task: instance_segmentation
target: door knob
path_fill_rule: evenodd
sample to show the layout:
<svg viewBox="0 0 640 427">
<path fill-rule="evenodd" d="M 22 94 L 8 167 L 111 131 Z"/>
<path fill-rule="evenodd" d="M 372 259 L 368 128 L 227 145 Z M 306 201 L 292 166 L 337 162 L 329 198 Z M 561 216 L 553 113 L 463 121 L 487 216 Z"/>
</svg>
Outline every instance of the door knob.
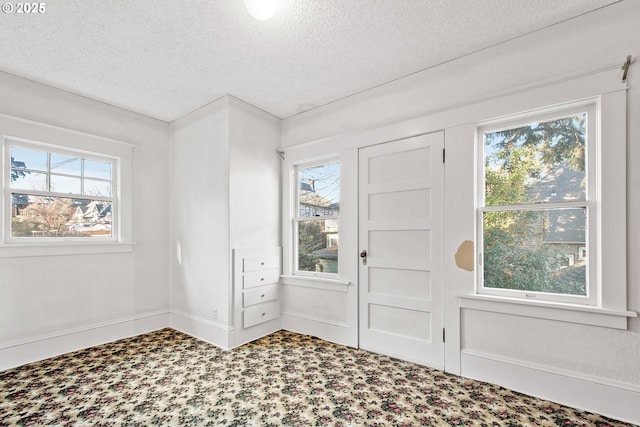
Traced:
<svg viewBox="0 0 640 427">
<path fill-rule="evenodd" d="M 362 264 L 365 265 L 367 264 L 367 251 L 364 249 L 363 249 L 360 254 L 360 256 L 362 260 Z"/>
</svg>

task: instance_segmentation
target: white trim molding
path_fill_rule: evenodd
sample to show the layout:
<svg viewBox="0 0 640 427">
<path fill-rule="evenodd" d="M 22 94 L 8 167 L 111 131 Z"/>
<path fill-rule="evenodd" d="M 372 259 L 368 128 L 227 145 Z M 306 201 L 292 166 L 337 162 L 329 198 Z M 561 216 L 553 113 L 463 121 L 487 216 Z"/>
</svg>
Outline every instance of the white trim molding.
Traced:
<svg viewBox="0 0 640 427">
<path fill-rule="evenodd" d="M 285 312 L 281 314 L 282 329 L 288 331 L 318 337 L 324 340 L 343 345 L 353 347 L 352 342 L 349 325 L 345 323 L 310 315 L 305 314 Z"/>
<path fill-rule="evenodd" d="M 466 294 L 459 295 L 461 308 L 500 313 L 521 316 L 553 320 L 626 330 L 628 318 L 635 318 L 638 314 L 632 311 L 616 310 L 584 305 L 544 301 L 533 301 L 492 295 Z"/>
<path fill-rule="evenodd" d="M 287 275 L 281 275 L 280 277 L 284 280 L 283 285 L 304 287 L 339 292 L 348 292 L 347 287 L 352 283 L 346 280 L 333 279 Z"/>
<path fill-rule="evenodd" d="M 26 338 L 18 341 L 4 343 L 0 343 L 0 371 L 67 353 L 150 332 L 168 327 L 169 323 L 169 315 L 167 311 L 160 310 L 118 319 L 60 331 L 53 333 Z"/>
<path fill-rule="evenodd" d="M 132 209 L 133 199 L 133 161 L 135 145 L 130 143 L 70 129 L 38 122 L 0 113 L 0 141 L 3 147 L 11 145 L 13 141 L 51 149 L 56 152 L 76 151 L 89 156 L 97 156 L 98 160 L 111 161 L 115 172 L 110 182 L 114 192 L 112 203 L 116 206 L 112 241 L 105 242 L 67 242 L 60 240 L 43 245 L 36 241 L 22 242 L 11 241 L 9 222 L 10 189 L 7 183 L 0 205 L 0 220 L 2 227 L 0 234 L 0 258 L 12 257 L 66 255 L 132 252 L 133 248 L 133 213 Z M 7 158 L 0 167 L 3 174 L 8 173 L 4 169 Z M 2 151 L 3 157 L 10 153 Z M 53 243 L 64 243 L 63 247 Z"/>
<path fill-rule="evenodd" d="M 468 349 L 461 351 L 461 375 L 468 378 L 498 384 L 512 390 L 580 409 L 599 413 L 608 417 L 640 425 L 640 413 L 637 408 L 640 397 L 640 386 L 549 366 Z"/>
<path fill-rule="evenodd" d="M 211 344 L 224 350 L 230 349 L 234 333 L 234 328 L 229 326 L 218 323 L 196 316 L 173 309 L 170 313 L 169 326 L 177 330 L 196 338 Z"/>
<path fill-rule="evenodd" d="M 64 243 L 22 243 L 0 245 L 0 258 L 30 257 L 35 256 L 53 256 L 76 255 L 123 253 L 129 253 L 133 252 L 135 242 L 90 242 Z"/>
</svg>

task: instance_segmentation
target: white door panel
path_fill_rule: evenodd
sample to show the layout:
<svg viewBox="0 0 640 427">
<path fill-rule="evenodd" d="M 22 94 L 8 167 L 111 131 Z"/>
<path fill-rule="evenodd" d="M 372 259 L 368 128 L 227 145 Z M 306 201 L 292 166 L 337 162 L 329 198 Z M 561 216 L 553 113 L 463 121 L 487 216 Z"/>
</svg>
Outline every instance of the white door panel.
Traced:
<svg viewBox="0 0 640 427">
<path fill-rule="evenodd" d="M 444 346 L 442 340 L 443 314 L 442 299 L 443 166 L 441 154 L 444 144 L 444 133 L 438 132 L 364 148 L 359 151 L 359 236 L 360 250 L 367 250 L 366 263 L 360 262 L 360 347 L 440 369 L 444 368 Z"/>
<path fill-rule="evenodd" d="M 396 221 L 421 220 L 430 216 L 430 190 L 425 189 L 419 190 L 410 190 L 406 191 L 400 190 L 396 190 L 392 192 L 386 192 L 374 193 L 369 195 L 369 221 L 396 220 Z"/>
<path fill-rule="evenodd" d="M 432 303 L 430 300 L 422 299 L 416 299 L 403 297 L 371 294 L 369 300 L 369 304 L 385 305 L 391 307 L 402 307 L 411 310 L 426 311 L 431 312 L 432 308 Z"/>
<path fill-rule="evenodd" d="M 430 176 L 428 171 L 424 170 L 423 165 L 428 163 L 431 156 L 431 150 L 427 147 L 421 147 L 408 150 L 403 152 L 389 153 L 384 150 L 376 150 L 385 144 L 374 147 L 371 147 L 370 156 L 368 162 L 368 185 L 382 183 L 399 182 L 417 180 L 429 180 Z"/>
<path fill-rule="evenodd" d="M 431 296 L 430 275 L 429 271 L 421 270 L 381 268 L 369 266 L 369 290 L 370 297 L 374 295 L 379 296 L 393 296 L 418 300 L 431 300 Z"/>
<path fill-rule="evenodd" d="M 386 305 L 381 305 L 370 303 L 369 307 L 369 328 L 378 332 L 390 334 L 399 337 L 405 337 L 425 341 L 430 339 L 429 333 L 431 328 L 423 327 L 430 322 L 430 313 L 418 310 L 414 310 Z"/>
</svg>

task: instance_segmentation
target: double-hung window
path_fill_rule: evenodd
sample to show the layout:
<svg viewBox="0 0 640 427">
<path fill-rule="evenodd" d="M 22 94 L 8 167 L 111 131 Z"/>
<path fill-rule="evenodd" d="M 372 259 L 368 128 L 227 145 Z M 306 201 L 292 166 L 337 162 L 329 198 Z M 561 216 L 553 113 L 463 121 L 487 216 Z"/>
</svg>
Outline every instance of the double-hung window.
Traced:
<svg viewBox="0 0 640 427">
<path fill-rule="evenodd" d="M 4 142 L 4 239 L 6 243 L 89 241 L 117 241 L 117 231 L 119 214 L 117 193 L 118 159 L 47 145 L 6 138 Z"/>
<path fill-rule="evenodd" d="M 548 112 L 492 123 L 479 128 L 478 137 L 480 144 L 478 229 L 481 248 L 478 293 L 521 298 L 594 305 L 597 301 L 598 200 L 597 161 L 597 109 L 595 103 L 574 105 Z"/>
<path fill-rule="evenodd" d="M 293 224 L 294 228 L 294 274 L 312 276 L 337 277 L 339 271 L 338 258 L 339 236 L 340 190 L 340 165 L 338 161 L 333 160 L 320 163 L 300 165 L 295 166 L 296 200 Z"/>
</svg>

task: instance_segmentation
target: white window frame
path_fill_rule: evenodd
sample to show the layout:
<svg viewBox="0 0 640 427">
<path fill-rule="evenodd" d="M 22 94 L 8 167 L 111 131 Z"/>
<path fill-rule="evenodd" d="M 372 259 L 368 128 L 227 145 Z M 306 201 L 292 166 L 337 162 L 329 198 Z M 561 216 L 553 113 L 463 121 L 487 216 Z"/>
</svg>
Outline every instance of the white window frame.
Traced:
<svg viewBox="0 0 640 427">
<path fill-rule="evenodd" d="M 304 271 L 298 269 L 299 252 L 298 243 L 298 224 L 302 221 L 307 221 L 315 219 L 313 218 L 299 216 L 300 199 L 299 170 L 334 163 L 340 164 L 340 180 L 342 180 L 342 164 L 339 157 L 334 156 L 324 158 L 311 161 L 301 162 L 297 162 L 292 165 L 291 173 L 293 186 L 292 190 L 293 199 L 291 204 L 292 208 L 291 213 L 291 230 L 292 242 L 291 240 L 292 256 L 291 263 L 293 271 L 293 275 L 303 278 L 321 278 L 331 280 L 339 280 L 341 268 L 340 261 L 340 256 L 338 256 L 338 274 L 332 273 Z M 340 215 L 316 217 L 317 220 L 335 220 L 338 224 L 338 237 L 340 234 Z"/>
<path fill-rule="evenodd" d="M 470 146 L 475 152 L 467 165 L 476 168 L 473 174 L 476 181 L 473 191 L 475 197 L 474 208 L 478 208 L 478 141 L 473 141 L 478 126 L 498 122 L 505 117 L 513 118 L 516 111 L 525 115 L 556 105 L 567 105 L 573 102 L 593 100 L 599 104 L 599 120 L 600 143 L 598 149 L 599 191 L 596 209 L 599 218 L 597 267 L 596 276 L 598 287 L 595 305 L 576 304 L 482 294 L 478 292 L 477 274 L 473 275 L 473 288 L 457 293 L 462 311 L 468 309 L 618 329 L 628 329 L 628 318 L 636 318 L 638 313 L 628 310 L 627 292 L 628 288 L 627 269 L 627 207 L 626 203 L 627 125 L 627 85 L 620 81 L 619 67 L 608 68 L 576 76 L 564 76 L 511 90 L 481 102 L 472 109 L 474 120 L 469 123 Z M 477 218 L 473 217 L 476 253 L 475 269 L 479 268 L 481 242 L 477 234 Z M 465 203 L 454 203 L 455 208 Z"/>
<path fill-rule="evenodd" d="M 477 193 L 476 226 L 479 252 L 476 284 L 477 294 L 499 296 L 527 300 L 547 301 L 595 306 L 600 304 L 599 296 L 601 283 L 598 279 L 599 239 L 600 221 L 598 211 L 601 175 L 599 158 L 600 140 L 600 104 L 598 99 L 594 98 L 547 108 L 503 118 L 499 120 L 481 123 L 477 128 Z M 589 249 L 587 255 L 587 273 L 586 277 L 587 295 L 558 294 L 541 292 L 484 287 L 484 268 L 482 247 L 484 247 L 483 224 L 483 214 L 487 212 L 528 211 L 550 209 L 555 208 L 585 208 L 587 221 L 586 244 Z M 585 175 L 587 183 L 584 201 L 485 206 L 485 151 L 484 135 L 488 133 L 517 128 L 538 122 L 543 122 L 587 112 Z"/>
<path fill-rule="evenodd" d="M 0 113 L 0 176 L 3 188 L 1 195 L 0 208 L 0 258 L 71 255 L 81 255 L 132 252 L 134 247 L 132 222 L 133 158 L 135 145 L 127 142 L 16 117 Z M 7 217 L 10 208 L 11 198 L 7 199 L 4 191 L 9 185 L 3 181 L 8 180 L 10 172 L 5 170 L 11 159 L 6 159 L 5 139 L 33 144 L 57 152 L 66 152 L 81 153 L 87 157 L 117 159 L 117 170 L 112 179 L 118 202 L 117 218 L 111 219 L 118 224 L 112 231 L 113 241 L 101 241 L 91 238 L 75 241 L 66 240 L 56 241 L 51 240 L 35 242 L 30 239 L 18 242 L 7 240 Z"/>
<path fill-rule="evenodd" d="M 119 214 L 119 186 L 117 181 L 119 165 L 119 158 L 108 156 L 101 156 L 77 150 L 71 150 L 61 147 L 2 136 L 4 151 L 4 174 L 3 178 L 4 186 L 4 215 L 7 219 L 4 223 L 3 243 L 23 243 L 27 244 L 36 243 L 83 242 L 93 239 L 98 241 L 113 242 L 118 241 Z M 112 213 L 111 236 L 107 237 L 58 237 L 54 236 L 38 237 L 13 237 L 11 231 L 11 221 L 12 193 L 17 193 L 35 196 L 82 199 L 106 201 L 111 204 Z M 11 189 L 10 175 L 11 171 L 10 159 L 11 155 L 11 147 L 17 147 L 54 154 L 74 156 L 84 159 L 108 163 L 111 165 L 111 175 L 109 181 L 111 188 L 111 196 L 94 196 L 71 193 L 60 193 L 43 190 Z M 49 177 L 51 171 L 42 171 Z"/>
</svg>

